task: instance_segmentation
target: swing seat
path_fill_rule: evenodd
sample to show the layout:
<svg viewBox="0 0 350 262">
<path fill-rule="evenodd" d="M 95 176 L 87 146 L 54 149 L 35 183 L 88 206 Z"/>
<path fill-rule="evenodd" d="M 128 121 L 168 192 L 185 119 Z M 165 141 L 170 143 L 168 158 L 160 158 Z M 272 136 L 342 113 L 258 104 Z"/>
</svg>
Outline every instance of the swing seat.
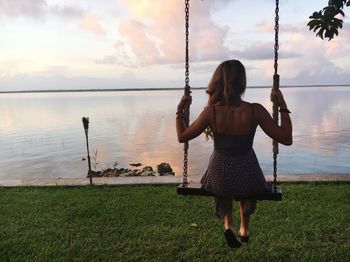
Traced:
<svg viewBox="0 0 350 262">
<path fill-rule="evenodd" d="M 186 184 L 180 184 L 177 188 L 177 194 L 183 195 L 206 196 L 215 196 L 214 194 L 203 189 L 201 183 L 190 182 Z M 252 197 L 249 199 L 262 200 L 277 201 L 281 201 L 282 199 L 282 190 L 280 186 L 276 186 L 276 191 L 272 182 L 267 182 L 272 186 L 269 186 L 270 190 L 263 193 L 260 193 Z M 236 200 L 241 200 L 237 198 L 236 198 Z"/>
</svg>

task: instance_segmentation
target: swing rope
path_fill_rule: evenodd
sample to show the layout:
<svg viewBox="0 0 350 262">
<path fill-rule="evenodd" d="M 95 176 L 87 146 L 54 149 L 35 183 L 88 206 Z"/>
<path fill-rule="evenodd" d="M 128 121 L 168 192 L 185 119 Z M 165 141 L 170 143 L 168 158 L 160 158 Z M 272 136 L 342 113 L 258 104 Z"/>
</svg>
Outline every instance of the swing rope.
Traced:
<svg viewBox="0 0 350 262">
<path fill-rule="evenodd" d="M 274 54 L 274 66 L 273 85 L 273 89 L 275 90 L 279 90 L 279 86 L 280 78 L 278 74 L 278 61 L 279 39 L 279 0 L 276 0 L 275 9 L 275 28 L 274 26 L 275 33 Z M 273 140 L 273 186 L 275 191 L 276 191 L 277 185 L 277 156 L 279 152 L 278 142 L 275 140 Z M 278 102 L 276 97 L 272 102 L 273 102 L 273 106 L 272 107 L 273 113 L 272 113 L 274 121 L 277 125 L 279 121 L 278 114 Z"/>
<path fill-rule="evenodd" d="M 189 84 L 190 79 L 189 78 L 189 11 L 190 7 L 189 2 L 191 0 L 185 0 L 185 81 L 184 94 L 189 96 L 191 92 L 191 88 Z M 279 39 L 279 0 L 276 0 L 275 5 L 275 24 L 274 28 L 275 32 L 274 55 L 274 64 L 273 87 L 274 91 L 279 89 L 279 82 L 280 78 L 278 74 L 278 61 Z M 277 190 L 277 156 L 279 152 L 278 143 L 276 140 L 273 140 L 273 189 L 275 193 Z M 188 183 L 188 155 L 189 143 L 185 141 L 184 146 L 183 176 L 183 184 L 185 187 Z M 278 103 L 277 99 L 273 99 L 272 114 L 274 121 L 277 125 L 279 120 L 278 115 Z M 184 112 L 184 119 L 186 126 L 189 126 L 189 122 L 190 106 L 186 105 Z"/>
<path fill-rule="evenodd" d="M 185 0 L 185 81 L 184 94 L 186 95 L 190 95 L 191 91 L 191 89 L 189 83 L 189 6 L 189 0 Z M 188 153 L 189 143 L 185 141 L 184 146 L 183 177 L 183 184 L 188 184 Z M 189 113 L 190 115 L 189 106 L 187 104 L 184 110 L 184 120 L 187 127 L 189 126 Z"/>
</svg>

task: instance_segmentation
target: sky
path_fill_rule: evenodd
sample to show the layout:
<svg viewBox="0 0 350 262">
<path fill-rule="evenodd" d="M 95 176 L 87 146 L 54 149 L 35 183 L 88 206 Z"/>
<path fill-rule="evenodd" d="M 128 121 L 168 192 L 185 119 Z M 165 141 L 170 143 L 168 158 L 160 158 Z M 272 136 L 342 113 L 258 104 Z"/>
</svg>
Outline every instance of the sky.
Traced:
<svg viewBox="0 0 350 262">
<path fill-rule="evenodd" d="M 51 89 L 153 88 L 184 87 L 184 60 L 185 52 L 184 17 L 184 0 L 0 0 L 0 91 Z M 272 84 L 274 31 L 274 0 L 190 0 L 190 85 L 194 87 L 206 87 L 213 72 L 220 62 L 229 59 L 238 59 L 246 66 L 248 86 L 268 86 Z M 316 38 L 314 33 L 309 31 L 307 26 L 308 18 L 314 11 L 318 11 L 327 4 L 328 0 L 280 0 L 280 30 L 279 71 L 282 85 L 350 84 L 350 25 L 348 17 L 344 17 L 344 27 L 337 38 L 329 41 Z M 344 13 L 349 14 L 350 8 L 346 8 Z"/>
</svg>

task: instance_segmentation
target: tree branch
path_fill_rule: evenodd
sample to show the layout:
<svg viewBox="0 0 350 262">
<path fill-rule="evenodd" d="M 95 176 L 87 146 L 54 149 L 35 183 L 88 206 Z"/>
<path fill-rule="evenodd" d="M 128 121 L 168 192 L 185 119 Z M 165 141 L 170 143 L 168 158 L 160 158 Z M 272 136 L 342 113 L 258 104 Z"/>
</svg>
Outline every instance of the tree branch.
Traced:
<svg viewBox="0 0 350 262">
<path fill-rule="evenodd" d="M 343 20 L 337 17 L 341 16 L 344 17 L 345 15 L 343 11 L 344 6 L 350 6 L 350 0 L 329 0 L 328 5 L 318 12 L 314 12 L 309 18 L 311 19 L 307 25 L 309 29 L 316 33 L 316 37 L 320 37 L 321 39 L 328 38 L 329 41 L 339 34 L 338 29 L 342 29 L 343 25 Z"/>
</svg>

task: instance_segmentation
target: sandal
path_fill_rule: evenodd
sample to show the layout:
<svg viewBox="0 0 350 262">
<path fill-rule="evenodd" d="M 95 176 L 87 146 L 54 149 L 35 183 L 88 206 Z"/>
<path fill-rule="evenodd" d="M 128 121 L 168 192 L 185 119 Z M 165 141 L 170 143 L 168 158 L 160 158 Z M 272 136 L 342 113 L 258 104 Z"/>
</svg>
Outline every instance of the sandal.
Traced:
<svg viewBox="0 0 350 262">
<path fill-rule="evenodd" d="M 242 245 L 242 243 L 235 232 L 231 229 L 226 229 L 224 233 L 228 246 L 232 248 L 240 248 Z"/>
<path fill-rule="evenodd" d="M 240 235 L 240 233 L 238 233 L 238 236 L 241 242 L 247 243 L 249 240 L 249 235 L 245 236 Z"/>
</svg>

